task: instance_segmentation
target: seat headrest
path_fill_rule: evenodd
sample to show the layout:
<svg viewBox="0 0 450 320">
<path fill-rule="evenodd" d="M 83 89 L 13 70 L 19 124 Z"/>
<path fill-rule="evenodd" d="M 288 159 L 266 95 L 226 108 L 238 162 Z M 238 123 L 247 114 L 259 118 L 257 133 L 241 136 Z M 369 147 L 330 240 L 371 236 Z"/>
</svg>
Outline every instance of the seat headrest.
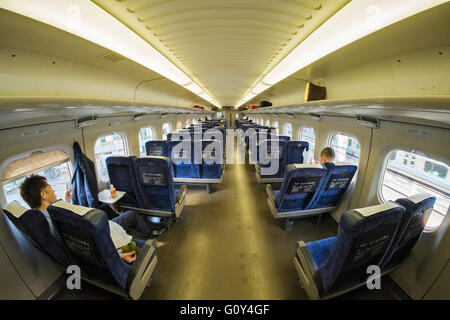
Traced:
<svg viewBox="0 0 450 320">
<path fill-rule="evenodd" d="M 76 205 L 72 204 L 62 200 L 59 200 L 51 204 L 53 207 L 60 208 L 70 211 L 80 216 L 84 216 L 85 215 L 89 212 L 93 210 L 98 210 L 92 208 Z"/>
<path fill-rule="evenodd" d="M 16 201 L 13 201 L 9 203 L 2 209 L 6 211 L 7 211 L 13 215 L 14 217 L 19 218 L 30 209 L 24 207 Z"/>
</svg>

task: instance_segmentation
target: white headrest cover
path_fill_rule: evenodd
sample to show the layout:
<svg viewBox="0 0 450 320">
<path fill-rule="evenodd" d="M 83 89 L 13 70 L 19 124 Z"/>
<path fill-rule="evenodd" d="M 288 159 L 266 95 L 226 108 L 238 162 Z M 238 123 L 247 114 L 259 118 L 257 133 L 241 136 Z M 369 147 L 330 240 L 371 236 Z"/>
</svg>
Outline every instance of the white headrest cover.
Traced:
<svg viewBox="0 0 450 320">
<path fill-rule="evenodd" d="M 399 205 L 393 202 L 386 202 L 386 203 L 378 205 L 367 207 L 363 208 L 355 209 L 355 211 L 359 212 L 362 216 L 367 217 L 374 214 L 394 208 L 399 207 Z"/>
<path fill-rule="evenodd" d="M 307 168 L 315 168 L 324 169 L 322 165 L 320 164 L 294 164 L 294 165 L 296 169 Z"/>
<path fill-rule="evenodd" d="M 52 204 L 55 207 L 63 208 L 73 212 L 73 213 L 83 216 L 90 211 L 94 209 L 82 206 L 74 205 L 66 202 L 62 200 L 60 200 Z"/>
<path fill-rule="evenodd" d="M 5 206 L 4 209 L 5 210 L 11 213 L 14 217 L 19 218 L 27 211 L 29 210 L 21 205 L 17 202 L 16 201 L 12 201 Z"/>
</svg>

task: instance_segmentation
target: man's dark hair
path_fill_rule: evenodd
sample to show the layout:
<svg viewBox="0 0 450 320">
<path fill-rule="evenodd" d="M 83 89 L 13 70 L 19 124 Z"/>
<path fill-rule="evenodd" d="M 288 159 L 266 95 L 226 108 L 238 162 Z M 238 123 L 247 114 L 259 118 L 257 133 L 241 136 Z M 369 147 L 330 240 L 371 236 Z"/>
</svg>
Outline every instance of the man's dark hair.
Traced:
<svg viewBox="0 0 450 320">
<path fill-rule="evenodd" d="M 334 161 L 335 157 L 335 152 L 332 148 L 328 147 L 325 147 L 321 152 L 321 157 L 325 157 L 330 161 Z"/>
<path fill-rule="evenodd" d="M 41 204 L 41 191 L 47 186 L 47 182 L 45 177 L 37 175 L 31 175 L 24 180 L 20 187 L 20 194 L 24 201 L 32 208 L 38 208 Z"/>
</svg>

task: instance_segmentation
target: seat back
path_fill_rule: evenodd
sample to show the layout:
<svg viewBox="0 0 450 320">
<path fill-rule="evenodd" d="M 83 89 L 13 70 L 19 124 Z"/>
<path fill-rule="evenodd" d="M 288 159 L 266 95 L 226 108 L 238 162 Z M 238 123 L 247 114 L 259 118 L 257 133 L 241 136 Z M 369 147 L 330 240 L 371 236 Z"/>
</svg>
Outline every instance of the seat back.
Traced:
<svg viewBox="0 0 450 320">
<path fill-rule="evenodd" d="M 371 265 L 375 265 L 379 266 L 383 257 L 388 250 L 396 236 L 400 222 L 405 212 L 405 208 L 398 204 L 390 201 L 383 204 L 364 208 L 349 210 L 342 215 L 339 224 L 337 238 L 332 251 L 323 265 L 318 268 L 324 294 L 331 290 L 338 290 L 343 286 L 347 286 L 352 283 L 358 283 L 365 282 L 368 276 L 367 267 Z"/>
<path fill-rule="evenodd" d="M 126 192 L 124 196 L 117 203 L 120 204 L 136 207 L 142 202 L 139 198 L 139 193 L 137 189 L 136 178 L 132 161 L 132 160 L 137 157 L 133 156 L 128 157 L 118 156 L 108 157 L 106 160 L 106 164 L 110 181 L 114 186 L 117 190 Z"/>
<path fill-rule="evenodd" d="M 170 141 L 168 145 L 169 155 L 172 162 L 173 168 L 173 176 L 176 178 L 194 178 L 198 176 L 196 176 L 193 158 L 194 154 L 194 145 L 193 140 L 189 140 L 185 141 Z"/>
<path fill-rule="evenodd" d="M 412 249 L 420 237 L 428 220 L 436 200 L 435 197 L 425 193 L 421 193 L 410 197 L 397 199 L 395 202 L 403 206 L 406 210 L 400 225 L 394 244 L 386 255 L 382 264 L 383 267 L 390 266 L 400 263 L 409 255 Z"/>
<path fill-rule="evenodd" d="M 280 140 L 270 139 L 262 141 L 259 145 L 258 152 L 258 162 L 260 169 L 260 176 L 263 178 L 284 178 L 285 168 L 286 145 L 287 145 L 286 141 Z M 268 169 L 274 166 L 274 162 L 277 162 L 278 169 L 275 173 Z"/>
<path fill-rule="evenodd" d="M 148 141 L 145 143 L 146 151 L 147 156 L 159 156 L 168 157 L 168 141 L 164 140 L 151 140 L 153 141 Z"/>
<path fill-rule="evenodd" d="M 133 164 L 135 169 L 137 180 L 138 189 L 140 193 L 142 201 L 141 206 L 142 208 L 151 210 L 174 211 L 175 207 L 175 192 L 170 159 L 166 157 L 143 157 L 139 158 L 133 159 Z"/>
<path fill-rule="evenodd" d="M 47 209 L 66 247 L 80 268 L 83 276 L 104 281 L 124 289 L 126 287 L 126 283 L 131 266 L 122 260 L 111 238 L 110 232 L 110 228 L 107 216 L 103 211 L 96 209 L 73 205 L 61 200 L 59 200 L 48 207 Z"/>
<path fill-rule="evenodd" d="M 306 141 L 289 141 L 287 144 L 287 148 L 286 165 L 291 164 L 303 164 L 304 160 L 303 153 L 306 149 L 307 152 L 309 149 L 309 143 Z"/>
<path fill-rule="evenodd" d="M 320 164 L 307 165 L 307 164 L 291 164 L 286 167 L 286 173 L 279 193 L 277 197 L 277 211 L 293 211 L 304 210 L 308 205 L 316 191 L 323 184 L 326 174 L 326 169 Z"/>
<path fill-rule="evenodd" d="M 327 174 L 323 185 L 319 189 L 312 200 L 308 208 L 309 209 L 332 207 L 336 206 L 344 194 L 351 182 L 357 170 L 357 166 L 349 163 L 339 162 L 335 164 L 328 162 L 323 165 L 327 168 Z"/>
<path fill-rule="evenodd" d="M 196 171 L 197 176 L 204 179 L 220 179 L 222 173 L 223 157 L 223 146 L 222 141 L 218 140 L 200 140 L 202 141 L 195 141 L 202 144 L 202 155 L 201 164 L 195 164 Z"/>
<path fill-rule="evenodd" d="M 7 204 L 3 209 L 4 212 L 8 218 L 14 225 L 29 240 L 39 249 L 48 255 L 61 265 L 66 266 L 73 264 L 73 260 L 69 252 L 61 241 L 61 237 L 55 227 L 54 230 L 56 237 L 51 233 L 50 227 L 51 219 L 49 222 L 41 211 L 36 209 L 28 209 L 24 207 L 17 202 L 14 201 Z"/>
</svg>

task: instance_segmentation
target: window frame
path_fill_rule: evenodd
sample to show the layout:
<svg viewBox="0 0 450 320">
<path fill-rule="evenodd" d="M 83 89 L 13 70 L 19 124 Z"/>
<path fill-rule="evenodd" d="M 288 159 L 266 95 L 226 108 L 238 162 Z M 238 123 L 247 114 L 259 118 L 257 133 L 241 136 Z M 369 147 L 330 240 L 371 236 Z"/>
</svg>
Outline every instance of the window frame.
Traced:
<svg viewBox="0 0 450 320">
<path fill-rule="evenodd" d="M 94 159 L 95 169 L 97 177 L 97 181 L 104 184 L 109 183 L 109 178 L 108 176 L 108 180 L 105 181 L 101 179 L 100 174 L 98 170 L 97 162 L 95 158 L 96 154 L 96 145 L 99 140 L 110 135 L 118 134 L 123 137 L 124 151 L 125 154 L 122 156 L 128 156 L 130 155 L 129 151 L 128 140 L 126 135 L 125 132 L 117 131 L 110 132 L 110 133 L 99 135 L 94 144 Z"/>
</svg>

